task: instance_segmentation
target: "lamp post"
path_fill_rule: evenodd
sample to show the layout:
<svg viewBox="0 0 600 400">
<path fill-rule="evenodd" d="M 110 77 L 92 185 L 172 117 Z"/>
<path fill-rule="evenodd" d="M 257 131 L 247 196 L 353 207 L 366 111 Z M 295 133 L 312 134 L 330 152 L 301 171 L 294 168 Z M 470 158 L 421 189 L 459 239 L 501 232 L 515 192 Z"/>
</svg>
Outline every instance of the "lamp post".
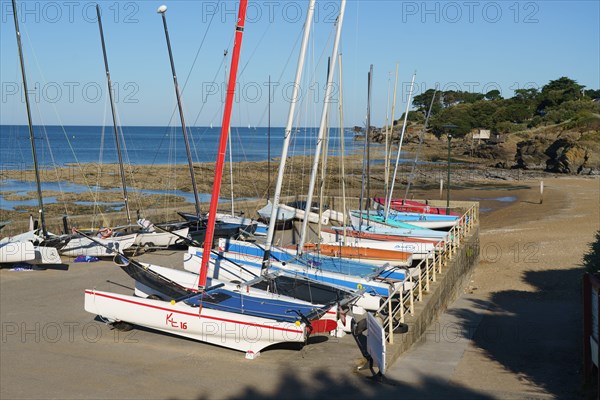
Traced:
<svg viewBox="0 0 600 400">
<path fill-rule="evenodd" d="M 449 132 L 448 135 L 448 164 L 447 173 L 448 177 L 447 178 L 447 198 L 446 215 L 450 215 L 450 187 L 451 165 L 451 142 L 452 136 Z"/>
<path fill-rule="evenodd" d="M 447 196 L 446 215 L 450 215 L 450 189 L 451 167 L 451 142 L 452 136 L 449 131 L 457 126 L 452 124 L 443 125 L 444 130 L 448 131 L 447 135 L 448 139 L 448 153 L 447 164 L 448 162 L 447 171 Z"/>
</svg>

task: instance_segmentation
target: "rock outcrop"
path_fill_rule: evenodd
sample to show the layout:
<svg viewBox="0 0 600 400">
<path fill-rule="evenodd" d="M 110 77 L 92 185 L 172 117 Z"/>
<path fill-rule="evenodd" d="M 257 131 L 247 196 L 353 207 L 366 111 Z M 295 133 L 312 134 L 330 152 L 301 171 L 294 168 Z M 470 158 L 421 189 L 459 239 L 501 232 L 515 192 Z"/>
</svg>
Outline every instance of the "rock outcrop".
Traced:
<svg viewBox="0 0 600 400">
<path fill-rule="evenodd" d="M 549 158 L 546 162 L 546 171 L 550 172 L 567 174 L 572 173 L 582 173 L 586 167 L 586 164 L 589 158 L 589 154 L 587 150 L 571 140 L 567 138 L 559 138 L 546 149 L 545 153 Z"/>
<path fill-rule="evenodd" d="M 522 141 L 517 143 L 517 148 L 515 156 L 515 164 L 513 168 L 540 170 L 543 170 L 546 166 L 547 155 L 545 153 L 548 143 L 547 139 L 540 137 L 535 138 Z"/>
</svg>

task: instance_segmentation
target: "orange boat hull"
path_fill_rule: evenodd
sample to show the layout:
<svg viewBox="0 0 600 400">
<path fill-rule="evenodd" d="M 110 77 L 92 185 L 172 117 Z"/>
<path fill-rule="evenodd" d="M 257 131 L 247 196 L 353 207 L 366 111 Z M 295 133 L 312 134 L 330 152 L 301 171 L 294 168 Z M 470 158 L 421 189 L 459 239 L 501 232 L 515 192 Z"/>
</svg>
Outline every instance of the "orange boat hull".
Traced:
<svg viewBox="0 0 600 400">
<path fill-rule="evenodd" d="M 330 244 L 321 244 L 318 246 L 320 254 L 329 256 L 349 258 L 369 259 L 381 261 L 390 261 L 407 262 L 411 259 L 412 255 L 411 253 L 392 250 L 376 249 L 365 247 L 345 246 Z M 317 251 L 317 244 L 304 244 L 304 250 L 310 252 Z"/>
</svg>

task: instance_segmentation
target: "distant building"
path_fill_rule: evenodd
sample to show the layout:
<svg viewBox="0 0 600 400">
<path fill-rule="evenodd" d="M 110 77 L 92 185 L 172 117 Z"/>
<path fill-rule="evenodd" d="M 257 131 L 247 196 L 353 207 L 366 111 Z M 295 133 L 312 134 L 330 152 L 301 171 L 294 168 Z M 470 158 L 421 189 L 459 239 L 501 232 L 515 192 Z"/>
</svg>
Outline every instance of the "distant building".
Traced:
<svg viewBox="0 0 600 400">
<path fill-rule="evenodd" d="M 472 139 L 483 140 L 489 140 L 491 136 L 491 132 L 490 130 L 478 129 L 477 132 L 474 132 L 473 135 Z"/>
</svg>

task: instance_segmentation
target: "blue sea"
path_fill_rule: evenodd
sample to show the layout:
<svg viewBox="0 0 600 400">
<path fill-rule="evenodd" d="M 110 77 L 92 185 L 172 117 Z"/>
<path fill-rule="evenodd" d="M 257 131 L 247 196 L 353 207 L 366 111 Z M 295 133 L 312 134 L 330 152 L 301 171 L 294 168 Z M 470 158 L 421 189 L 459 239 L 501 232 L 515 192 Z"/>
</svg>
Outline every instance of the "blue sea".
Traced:
<svg viewBox="0 0 600 400">
<path fill-rule="evenodd" d="M 112 127 L 92 126 L 33 126 L 39 164 L 43 167 L 60 166 L 76 163 L 118 163 L 115 142 L 115 138 Z M 151 127 L 127 126 L 122 128 L 121 144 L 124 162 L 135 165 L 185 164 L 187 160 L 181 127 Z M 32 168 L 32 155 L 27 126 L 0 125 L 0 158 L 3 169 Z M 269 153 L 269 136 L 267 128 L 247 128 L 235 127 L 231 129 L 232 157 L 234 162 L 267 160 Z M 189 131 L 193 162 L 215 162 L 221 127 L 191 127 Z M 294 131 L 288 155 L 313 155 L 318 134 L 318 128 L 301 128 Z M 283 142 L 284 128 L 272 128 L 270 135 L 270 157 L 275 158 L 280 156 Z M 346 154 L 362 151 L 363 141 L 353 141 L 353 133 L 348 131 L 345 135 L 345 144 Z M 332 129 L 329 143 L 330 155 L 340 155 L 340 139 L 337 129 Z M 225 159 L 229 161 L 229 153 Z"/>
</svg>

